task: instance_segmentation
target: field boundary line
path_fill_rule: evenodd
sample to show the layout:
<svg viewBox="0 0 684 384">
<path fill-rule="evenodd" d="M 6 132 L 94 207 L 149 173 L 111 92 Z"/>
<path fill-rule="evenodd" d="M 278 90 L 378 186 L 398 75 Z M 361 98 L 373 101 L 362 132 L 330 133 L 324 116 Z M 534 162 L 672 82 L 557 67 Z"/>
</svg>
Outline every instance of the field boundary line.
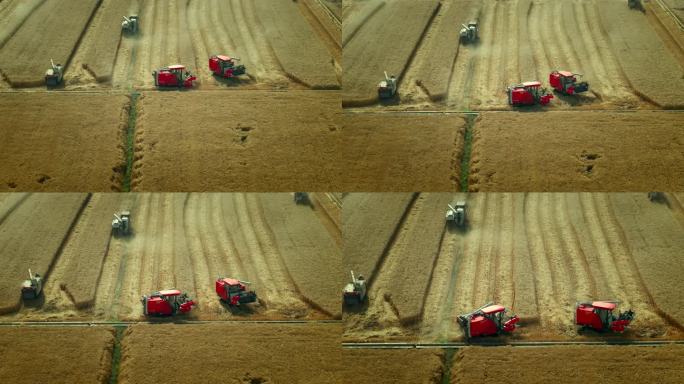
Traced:
<svg viewBox="0 0 684 384">
<path fill-rule="evenodd" d="M 653 340 L 649 341 L 643 340 L 624 339 L 620 340 L 598 340 L 576 341 L 515 341 L 507 343 L 505 342 L 488 342 L 470 343 L 462 342 L 440 343 L 413 343 L 407 342 L 385 343 L 343 342 L 342 347 L 348 349 L 458 349 L 470 347 L 521 347 L 525 348 L 542 347 L 570 346 L 574 345 L 591 346 L 643 346 L 647 347 L 671 345 L 684 345 L 684 340 L 679 339 L 673 340 Z"/>
<path fill-rule="evenodd" d="M 181 325 L 214 324 L 309 324 L 343 324 L 343 320 L 337 320 L 333 319 L 327 320 L 187 320 L 165 321 L 163 318 L 156 321 L 151 320 L 139 321 L 64 321 L 60 322 L 56 321 L 24 321 L 0 322 L 0 327 L 92 327 L 96 326 L 117 327 L 123 327 L 141 324 L 168 324 Z"/>
<path fill-rule="evenodd" d="M 363 108 L 343 108 L 343 114 L 415 114 L 419 115 L 424 114 L 446 114 L 478 115 L 484 113 L 514 113 L 529 112 L 529 110 L 517 109 L 466 110 L 399 110 L 395 109 L 381 110 L 370 110 Z M 546 114 L 553 113 L 571 112 L 576 113 L 596 112 L 607 113 L 636 113 L 640 112 L 661 113 L 683 113 L 684 109 L 632 109 L 628 110 L 622 109 L 564 109 L 562 110 L 546 110 L 542 112 Z"/>
</svg>

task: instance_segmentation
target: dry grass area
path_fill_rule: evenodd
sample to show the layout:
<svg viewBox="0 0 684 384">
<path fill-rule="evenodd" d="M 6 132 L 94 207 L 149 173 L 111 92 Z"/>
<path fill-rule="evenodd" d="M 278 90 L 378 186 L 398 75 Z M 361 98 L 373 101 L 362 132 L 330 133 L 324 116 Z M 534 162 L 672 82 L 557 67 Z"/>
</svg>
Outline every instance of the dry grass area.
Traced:
<svg viewBox="0 0 684 384">
<path fill-rule="evenodd" d="M 0 50 L 0 71 L 8 82 L 14 87 L 40 86 L 44 84 L 44 73 L 50 66 L 50 59 L 65 66 L 67 65 L 88 21 L 92 15 L 98 2 L 91 0 L 63 0 L 61 1 L 46 1 L 35 10 Z"/>
<path fill-rule="evenodd" d="M 104 0 L 89 29 L 93 33 L 92 37 L 84 40 L 86 43 L 84 61 L 83 66 L 100 82 L 111 80 L 120 40 L 122 36 L 121 29 L 122 16 L 129 16 L 132 8 L 132 0 Z"/>
<path fill-rule="evenodd" d="M 339 83 L 335 74 L 333 59 L 325 46 L 305 19 L 300 13 L 296 3 L 289 0 L 275 0 L 267 2 L 258 1 L 254 4 L 271 45 L 285 73 L 294 80 L 314 89 L 339 89 Z"/>
<path fill-rule="evenodd" d="M 18 310 L 22 304 L 20 287 L 23 281 L 28 278 L 28 269 L 45 277 L 53 264 L 84 201 L 86 195 L 80 194 L 35 194 L 17 202 L 9 199 L 2 204 L 19 204 L 8 217 L 3 220 L 0 229 L 0 242 L 3 246 L 0 250 L 0 258 L 3 262 L 3 267 L 0 273 L 0 314 L 11 312 Z"/>
<path fill-rule="evenodd" d="M 361 26 L 360 30 L 346 44 L 343 51 L 343 91 L 342 102 L 345 107 L 368 105 L 377 101 L 377 83 L 384 78 L 383 71 L 400 79 L 424 32 L 430 18 L 438 7 L 439 2 L 431 0 L 414 1 L 410 0 L 393 0 L 384 6 Z"/>
<path fill-rule="evenodd" d="M 346 196 L 342 213 L 344 244 L 344 267 L 354 271 L 357 276 L 361 275 L 371 282 L 378 268 L 381 258 L 387 249 L 398 225 L 415 194 L 405 193 L 353 193 Z"/>
<path fill-rule="evenodd" d="M 679 109 L 684 108 L 684 79 L 682 75 L 682 66 L 653 28 L 646 20 L 646 16 L 640 12 L 631 10 L 619 2 L 597 1 L 596 5 L 600 11 L 606 33 L 610 39 L 616 56 L 620 59 L 620 63 L 624 71 L 635 91 L 648 100 L 666 109 Z M 631 28 L 624 28 L 627 24 Z"/>
<path fill-rule="evenodd" d="M 424 115 L 362 114 L 349 113 L 343 116 L 342 149 L 336 153 L 338 168 L 344 170 L 334 186 L 335 190 L 356 191 L 447 191 L 460 189 L 460 169 L 465 121 L 462 117 L 454 115 L 435 115 L 428 118 Z"/>
<path fill-rule="evenodd" d="M 680 129 L 683 114 L 653 111 L 629 113 L 587 111 L 582 113 L 570 112 L 536 113 L 483 113 L 475 123 L 469 182 L 470 191 L 563 191 L 572 190 L 595 191 L 624 191 L 681 190 L 684 186 L 684 131 Z"/>
<path fill-rule="evenodd" d="M 132 184 L 134 190 L 154 191 L 217 190 L 227 191 L 240 190 L 280 191 L 287 190 L 338 190 L 340 176 L 337 161 L 340 152 L 339 105 L 339 93 L 331 91 L 309 92 L 261 92 L 243 91 L 238 95 L 222 92 L 155 92 L 145 93 L 139 103 L 140 107 L 136 129 L 135 159 Z"/>
<path fill-rule="evenodd" d="M 123 139 L 127 121 L 127 96 L 81 93 L 76 94 L 50 93 L 5 93 L 0 98 L 0 140 L 3 144 L 0 154 L 0 191 L 117 191 L 121 189 L 124 168 Z"/>
<path fill-rule="evenodd" d="M 477 383 L 482 384 L 492 383 L 501 384 L 531 382 L 537 383 L 556 382 L 560 380 L 564 383 L 639 382 L 665 383 L 670 384 L 680 383 L 684 372 L 684 347 L 677 345 L 658 347 L 620 346 L 566 346 L 535 348 L 489 347 L 471 347 L 459 350 L 453 360 L 450 383 L 455 384 Z"/>
<path fill-rule="evenodd" d="M 65 273 L 62 279 L 60 286 L 69 296 L 76 308 L 84 308 L 92 306 L 95 301 L 97 289 L 104 260 L 107 255 L 112 234 L 111 219 L 114 213 L 118 213 L 122 208 L 123 194 L 94 194 L 91 198 L 71 233 L 61 255 L 64 262 Z"/>
<path fill-rule="evenodd" d="M 46 328 L 25 328 L 3 327 L 0 331 L 0 358 L 0 376 L 4 383 L 99 383 L 103 384 L 108 382 L 111 370 L 112 353 L 114 341 L 113 330 L 101 327 L 87 328 L 52 327 Z"/>
</svg>

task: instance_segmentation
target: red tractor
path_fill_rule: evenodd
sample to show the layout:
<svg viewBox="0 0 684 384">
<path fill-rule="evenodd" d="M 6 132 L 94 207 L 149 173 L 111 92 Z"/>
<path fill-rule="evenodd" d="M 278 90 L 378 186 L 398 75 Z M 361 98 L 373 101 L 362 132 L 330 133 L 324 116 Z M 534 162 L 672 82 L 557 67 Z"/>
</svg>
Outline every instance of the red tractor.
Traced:
<svg viewBox="0 0 684 384">
<path fill-rule="evenodd" d="M 224 55 L 214 55 L 209 58 L 209 68 L 213 73 L 215 75 L 225 78 L 232 78 L 246 73 L 246 69 L 244 65 L 238 65 L 235 63 L 241 59 L 237 58 L 232 58 L 228 56 Z"/>
<path fill-rule="evenodd" d="M 578 78 L 581 78 L 582 75 L 566 71 L 553 71 L 549 76 L 549 81 L 554 90 L 565 95 L 574 95 L 588 91 L 590 85 L 586 82 L 578 82 Z"/>
<path fill-rule="evenodd" d="M 148 296 L 143 296 L 142 299 L 144 314 L 150 316 L 172 316 L 178 313 L 186 313 L 192 310 L 196 303 L 196 302 L 190 299 L 187 294 L 175 289 L 158 291 Z"/>
<path fill-rule="evenodd" d="M 541 83 L 538 81 L 533 81 L 529 82 L 525 82 L 521 84 L 508 87 L 507 91 L 509 104 L 513 106 L 533 105 L 537 104 L 544 105 L 548 104 L 553 97 L 553 95 L 547 92 L 545 88 L 541 88 Z"/>
<path fill-rule="evenodd" d="M 483 336 L 496 335 L 503 333 L 510 333 L 515 330 L 519 317 L 515 315 L 509 315 L 505 307 L 497 304 L 489 303 L 469 313 L 458 316 L 458 321 L 463 330 L 466 339 Z"/>
<path fill-rule="evenodd" d="M 257 296 L 255 291 L 248 291 L 246 285 L 251 283 L 231 278 L 223 278 L 219 277 L 216 281 L 215 286 L 216 293 L 220 298 L 220 300 L 232 306 L 239 306 L 242 304 L 252 303 L 257 301 Z"/>
<path fill-rule="evenodd" d="M 188 88 L 192 87 L 196 77 L 186 71 L 184 65 L 172 65 L 152 72 L 155 81 L 155 85 L 159 87 L 184 87 Z"/>
<path fill-rule="evenodd" d="M 635 313 L 631 310 L 619 313 L 617 317 L 612 313 L 617 307 L 618 301 L 594 301 L 592 302 L 578 302 L 576 305 L 575 324 L 583 328 L 589 328 L 599 332 L 604 332 L 609 331 L 622 333 L 635 317 Z"/>
</svg>

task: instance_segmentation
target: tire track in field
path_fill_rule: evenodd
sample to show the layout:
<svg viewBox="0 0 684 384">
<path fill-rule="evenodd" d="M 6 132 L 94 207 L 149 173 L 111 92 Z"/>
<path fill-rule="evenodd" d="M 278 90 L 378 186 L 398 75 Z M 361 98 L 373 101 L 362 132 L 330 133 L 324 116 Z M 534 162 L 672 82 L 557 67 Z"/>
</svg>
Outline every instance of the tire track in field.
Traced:
<svg viewBox="0 0 684 384">
<path fill-rule="evenodd" d="M 499 203 L 500 211 L 499 215 L 498 242 L 495 265 L 495 280 L 494 289 L 492 297 L 495 301 L 509 308 L 512 306 L 514 295 L 514 283 L 513 266 L 514 244 L 513 229 L 515 218 L 515 212 L 513 202 L 513 197 L 511 193 L 499 193 L 500 201 Z"/>
<path fill-rule="evenodd" d="M 611 44 L 602 27 L 602 23 L 596 3 L 583 2 L 580 6 L 576 7 L 579 21 L 583 23 L 583 27 L 590 31 L 593 40 L 597 47 L 597 56 L 590 55 L 596 62 L 605 67 L 605 77 L 600 77 L 604 80 L 604 84 L 610 84 L 610 96 L 616 98 L 622 98 L 627 97 L 635 101 L 642 100 L 636 95 L 636 91 L 632 87 L 617 59 L 612 53 Z M 583 16 L 579 17 L 580 13 Z"/>
<path fill-rule="evenodd" d="M 546 253 L 545 243 L 542 239 L 544 230 L 541 228 L 539 217 L 539 194 L 533 193 L 526 195 L 525 206 L 525 223 L 526 235 L 528 243 L 528 251 L 533 269 L 533 275 L 536 276 L 536 286 L 537 308 L 546 308 L 550 310 L 541 311 L 539 315 L 540 322 L 543 327 L 562 322 L 563 315 L 558 312 L 561 312 L 558 301 L 557 288 L 553 280 L 553 276 Z"/>
<path fill-rule="evenodd" d="M 222 2 L 223 7 L 230 5 L 229 13 L 224 12 L 224 14 L 230 14 L 233 21 L 233 25 L 236 25 L 239 32 L 239 36 L 233 38 L 239 42 L 239 48 L 236 47 L 237 54 L 243 57 L 243 63 L 246 67 L 248 73 L 260 81 L 265 75 L 266 71 L 260 54 L 255 43 L 252 38 L 251 33 L 245 22 L 246 17 L 243 9 L 242 4 L 239 0 L 231 0 L 230 4 Z"/>
<path fill-rule="evenodd" d="M 504 41 L 506 28 L 507 28 L 505 14 L 506 4 L 496 1 L 494 5 L 494 15 L 491 22 L 496 26 L 493 30 L 493 35 L 489 46 L 491 50 L 487 56 L 486 88 L 482 92 L 483 97 L 488 98 L 487 103 L 492 103 L 496 99 L 497 91 L 501 89 L 503 72 L 501 60 L 505 60 L 505 45 Z M 505 68 L 506 63 L 503 63 Z"/>
<path fill-rule="evenodd" d="M 207 279 L 211 276 L 206 258 L 207 246 L 203 240 L 202 229 L 196 215 L 198 199 L 202 196 L 191 192 L 188 196 L 184 209 L 183 219 L 191 263 L 193 266 L 193 270 L 197 299 L 200 302 L 209 302 L 214 299 L 213 287 L 206 283 Z"/>
<path fill-rule="evenodd" d="M 141 243 L 144 243 L 144 238 L 150 231 L 150 218 L 151 194 L 146 193 L 140 195 L 138 202 L 139 211 L 133 213 L 132 224 L 135 225 L 133 238 L 127 243 L 125 249 L 128 253 L 126 257 L 127 261 L 126 265 L 131 267 L 124 276 L 124 282 L 118 305 L 120 306 L 119 314 L 121 319 L 132 318 L 139 318 L 142 314 L 142 309 L 138 299 L 141 295 L 151 293 L 149 292 L 144 292 L 141 283 L 141 279 L 144 272 L 144 255 L 141 248 Z M 133 303 L 138 303 L 138 306 L 132 307 Z"/>
<path fill-rule="evenodd" d="M 568 31 L 568 35 L 576 38 L 571 38 L 570 43 L 572 44 L 574 55 L 578 58 L 580 67 L 571 68 L 570 70 L 579 71 L 585 74 L 589 74 L 588 78 L 590 82 L 590 91 L 595 91 L 602 97 L 615 94 L 613 87 L 610 82 L 606 82 L 609 77 L 603 60 L 601 51 L 598 47 L 594 38 L 591 33 L 590 28 L 585 15 L 582 3 L 576 1 L 571 3 L 563 3 L 563 13 L 569 16 L 565 20 L 565 26 Z"/>
<path fill-rule="evenodd" d="M 559 305 L 559 309 L 566 309 L 575 304 L 575 300 L 577 285 L 576 276 L 574 276 L 568 262 L 566 251 L 560 241 L 560 227 L 563 225 L 558 223 L 554 214 L 554 202 L 551 200 L 557 196 L 549 193 L 544 193 L 541 197 L 540 207 L 538 212 L 539 221 L 544 229 L 542 233 L 542 239 L 555 288 L 555 299 Z M 571 319 L 566 316 L 561 319 L 561 324 L 570 325 Z"/>
<path fill-rule="evenodd" d="M 174 216 L 174 207 L 175 203 L 174 195 L 169 193 L 164 193 L 161 200 L 161 205 L 159 213 L 162 217 L 161 222 L 158 228 L 161 232 L 157 241 L 157 248 L 155 256 L 158 260 L 156 264 L 159 265 L 158 269 L 158 282 L 160 289 L 164 289 L 173 287 L 176 288 L 177 284 L 175 273 L 176 245 L 173 238 L 181 234 L 175 234 L 173 230 Z"/>
<path fill-rule="evenodd" d="M 296 286 L 286 267 L 276 242 L 275 237 L 266 220 L 265 214 L 256 194 L 242 194 L 245 204 L 259 248 L 268 252 L 263 253 L 264 257 L 264 261 L 272 277 L 271 280 L 275 279 L 278 291 L 282 294 L 284 301 L 284 306 L 294 313 L 298 312 L 297 308 L 309 307 L 305 303 L 304 299 L 297 291 Z"/>
<path fill-rule="evenodd" d="M 268 259 L 280 257 L 277 250 L 270 244 L 265 244 L 259 239 L 259 235 L 249 211 L 247 200 L 244 194 L 237 193 L 233 195 L 239 226 L 250 256 L 250 260 L 253 262 L 256 273 L 261 277 L 265 289 L 268 293 L 268 306 L 279 305 L 292 302 L 293 288 L 284 280 L 282 275 L 277 275 L 272 269 Z"/>
<path fill-rule="evenodd" d="M 252 0 L 242 0 L 241 5 L 247 23 L 246 24 L 251 38 L 254 42 L 254 50 L 258 52 L 258 57 L 268 71 L 268 79 L 272 81 L 286 82 L 290 81 L 285 74 L 284 70 L 281 66 L 276 57 L 264 32 L 265 28 L 256 16 L 256 12 Z"/>
<path fill-rule="evenodd" d="M 655 303 L 647 287 L 643 281 L 630 250 L 626 236 L 614 212 L 612 203 L 606 194 L 594 194 L 593 197 L 599 218 L 608 235 L 609 243 L 613 264 L 621 266 L 618 270 L 622 284 L 621 294 L 631 299 L 629 301 L 625 300 L 622 309 L 633 308 L 639 315 L 641 319 L 645 318 L 657 322 L 659 326 L 663 326 L 663 319 L 658 312 L 659 309 Z"/>
</svg>

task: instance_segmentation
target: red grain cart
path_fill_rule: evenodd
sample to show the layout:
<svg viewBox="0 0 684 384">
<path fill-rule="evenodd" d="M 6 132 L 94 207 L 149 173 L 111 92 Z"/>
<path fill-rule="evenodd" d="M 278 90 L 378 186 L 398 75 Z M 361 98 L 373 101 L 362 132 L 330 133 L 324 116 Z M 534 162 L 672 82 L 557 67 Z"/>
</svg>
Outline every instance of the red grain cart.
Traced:
<svg viewBox="0 0 684 384">
<path fill-rule="evenodd" d="M 209 58 L 209 68 L 213 74 L 225 78 L 232 78 L 246 73 L 246 69 L 244 65 L 239 65 L 235 63 L 241 59 L 237 58 L 233 58 L 226 55 L 214 55 Z"/>
<path fill-rule="evenodd" d="M 184 87 L 189 88 L 193 86 L 196 79 L 190 72 L 186 71 L 184 65 L 172 65 L 152 72 L 155 82 L 155 86 L 160 87 Z"/>
<path fill-rule="evenodd" d="M 590 85 L 586 82 L 582 82 L 577 79 L 583 75 L 565 71 L 553 71 L 549 76 L 549 81 L 554 90 L 565 95 L 574 95 L 588 91 Z"/>
<path fill-rule="evenodd" d="M 167 290 L 162 290 L 154 293 L 149 296 L 143 296 L 142 299 L 144 314 L 148 316 L 172 316 L 177 314 L 190 312 L 196 304 L 193 300 L 189 299 L 188 295 L 176 289 L 171 289 Z"/>
<path fill-rule="evenodd" d="M 538 81 L 531 81 L 529 82 L 525 82 L 521 84 L 508 87 L 507 91 L 509 104 L 513 106 L 535 105 L 537 104 L 546 105 L 553 99 L 553 95 L 547 92 L 545 88 L 541 88 L 541 83 Z"/>
<path fill-rule="evenodd" d="M 497 304 L 489 303 L 469 313 L 458 316 L 458 321 L 463 330 L 466 339 L 483 336 L 498 335 L 504 333 L 510 333 L 515 330 L 519 317 L 515 315 L 509 315 L 505 307 Z"/>
<path fill-rule="evenodd" d="M 257 301 L 257 296 L 255 291 L 248 291 L 246 285 L 251 283 L 231 278 L 223 278 L 219 277 L 215 283 L 215 289 L 217 294 L 220 298 L 220 300 L 232 306 L 239 306 L 242 304 L 252 303 Z"/>
<path fill-rule="evenodd" d="M 575 324 L 582 329 L 588 328 L 600 332 L 605 332 L 609 331 L 621 333 L 628 327 L 635 317 L 634 311 L 630 310 L 622 312 L 615 316 L 613 312 L 617 307 L 618 301 L 605 300 L 606 301 L 580 302 L 576 303 Z"/>
</svg>

